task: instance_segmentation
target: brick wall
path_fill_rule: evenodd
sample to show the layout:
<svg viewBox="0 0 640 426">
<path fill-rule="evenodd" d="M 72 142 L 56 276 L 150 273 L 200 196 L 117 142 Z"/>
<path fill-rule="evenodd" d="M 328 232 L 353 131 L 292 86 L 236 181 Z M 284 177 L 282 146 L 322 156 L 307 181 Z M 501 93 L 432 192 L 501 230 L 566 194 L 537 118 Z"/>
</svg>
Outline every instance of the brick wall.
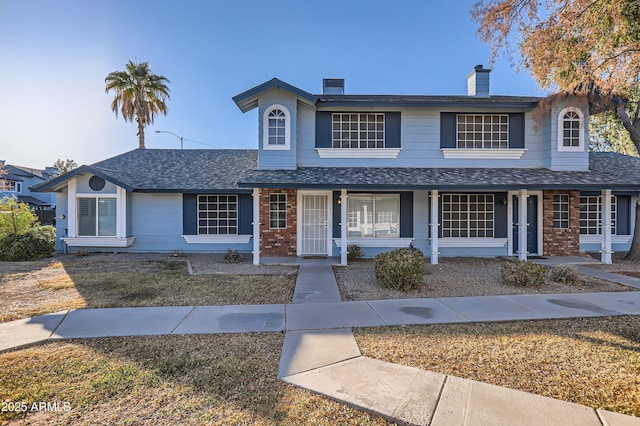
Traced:
<svg viewBox="0 0 640 426">
<path fill-rule="evenodd" d="M 260 247 L 261 255 L 266 257 L 273 256 L 296 256 L 297 246 L 297 191 L 294 189 L 260 189 Z M 287 226 L 283 229 L 270 229 L 270 223 L 269 213 L 270 207 L 270 194 L 277 194 L 287 194 Z"/>
<path fill-rule="evenodd" d="M 572 256 L 579 255 L 580 225 L 580 195 L 579 191 L 543 191 L 543 249 L 544 255 L 557 256 Z M 569 229 L 557 229 L 553 227 L 553 194 L 569 194 Z"/>
</svg>

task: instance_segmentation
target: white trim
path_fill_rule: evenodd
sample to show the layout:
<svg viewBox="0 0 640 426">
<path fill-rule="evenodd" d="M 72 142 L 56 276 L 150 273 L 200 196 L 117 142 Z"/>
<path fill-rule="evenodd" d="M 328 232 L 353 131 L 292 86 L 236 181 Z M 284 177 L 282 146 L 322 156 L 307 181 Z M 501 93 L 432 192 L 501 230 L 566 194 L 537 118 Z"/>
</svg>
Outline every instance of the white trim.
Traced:
<svg viewBox="0 0 640 426">
<path fill-rule="evenodd" d="M 509 239 L 507 238 L 438 238 L 439 247 L 484 247 L 488 248 L 503 247 L 508 243 Z"/>
<path fill-rule="evenodd" d="M 254 188 L 252 193 L 253 223 L 252 221 L 253 231 L 253 249 L 252 253 L 253 257 L 253 265 L 259 265 L 260 261 L 260 221 L 259 217 L 260 209 L 260 189 Z"/>
<path fill-rule="evenodd" d="M 355 244 L 362 247 L 381 247 L 402 248 L 409 247 L 414 240 L 414 238 L 352 238 L 347 238 L 347 245 Z M 334 238 L 333 240 L 337 247 L 340 248 L 342 247 L 341 242 L 341 238 Z"/>
<path fill-rule="evenodd" d="M 78 237 L 76 238 L 69 237 L 61 239 L 69 246 L 74 247 L 128 247 L 134 244 L 135 237 L 118 238 L 116 237 Z"/>
<path fill-rule="evenodd" d="M 188 244 L 241 244 L 248 243 L 251 239 L 252 235 L 242 235 L 226 234 L 228 235 L 220 234 L 214 235 L 182 235 L 182 236 Z"/>
<path fill-rule="evenodd" d="M 557 150 L 560 152 L 583 152 L 585 149 L 585 121 L 583 112 L 578 108 L 571 106 L 572 107 L 567 107 L 561 110 L 558 116 L 557 123 Z M 579 145 L 576 147 L 565 147 L 563 144 L 563 119 L 564 115 L 569 112 L 575 112 L 579 117 Z"/>
<path fill-rule="evenodd" d="M 457 159 L 520 159 L 528 149 L 485 149 L 441 148 L 444 158 Z"/>
<path fill-rule="evenodd" d="M 438 223 L 439 213 L 439 204 L 438 200 L 439 196 L 439 190 L 432 190 L 430 196 L 430 215 L 431 219 L 430 228 L 430 236 L 431 234 L 430 243 L 431 253 L 430 258 L 431 264 L 438 264 L 439 260 L 439 242 L 440 240 L 438 236 L 439 228 L 440 224 Z"/>
<path fill-rule="evenodd" d="M 598 234 L 592 234 L 588 235 L 584 234 L 580 234 L 580 244 L 602 244 L 602 235 Z M 626 244 L 630 242 L 632 238 L 632 235 L 612 235 L 611 240 L 612 244 Z"/>
<path fill-rule="evenodd" d="M 544 238 L 543 229 L 543 191 L 528 191 L 528 196 L 538 196 L 537 209 L 537 253 L 528 253 L 531 254 L 543 255 L 543 236 Z M 515 225 L 513 221 L 513 196 L 517 196 L 520 192 L 516 191 L 508 191 L 507 196 L 507 237 L 509 241 L 508 248 L 508 255 L 511 256 L 517 254 L 513 252 L 513 242 L 514 234 L 513 230 Z"/>
<path fill-rule="evenodd" d="M 315 148 L 320 158 L 397 158 L 402 148 Z"/>
<path fill-rule="evenodd" d="M 340 249 L 341 261 L 341 265 L 347 265 L 348 245 L 348 211 L 347 213 L 348 205 L 348 194 L 346 189 L 341 189 L 340 200 L 340 243 L 341 251 Z"/>
<path fill-rule="evenodd" d="M 284 106 L 280 104 L 275 104 L 268 107 L 263 114 L 263 124 L 262 128 L 263 134 L 263 150 L 289 150 L 291 145 L 291 115 L 288 109 Z M 276 109 L 281 110 L 285 116 L 285 145 L 269 145 L 269 114 Z"/>
</svg>

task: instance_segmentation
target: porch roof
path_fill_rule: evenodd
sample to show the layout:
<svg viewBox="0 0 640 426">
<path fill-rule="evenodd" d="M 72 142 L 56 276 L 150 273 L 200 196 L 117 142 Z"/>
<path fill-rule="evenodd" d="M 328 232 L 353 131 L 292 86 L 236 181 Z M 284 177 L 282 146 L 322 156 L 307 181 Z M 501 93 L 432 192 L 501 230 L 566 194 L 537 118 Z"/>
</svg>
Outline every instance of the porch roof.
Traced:
<svg viewBox="0 0 640 426">
<path fill-rule="evenodd" d="M 294 170 L 249 170 L 238 181 L 239 187 L 322 189 L 427 189 L 450 190 L 507 190 L 526 189 L 531 190 L 554 189 L 596 190 L 605 189 L 632 191 L 640 191 L 640 158 L 626 156 L 614 153 L 590 153 L 590 171 L 554 171 L 544 168 L 397 168 L 375 167 L 305 167 Z"/>
</svg>

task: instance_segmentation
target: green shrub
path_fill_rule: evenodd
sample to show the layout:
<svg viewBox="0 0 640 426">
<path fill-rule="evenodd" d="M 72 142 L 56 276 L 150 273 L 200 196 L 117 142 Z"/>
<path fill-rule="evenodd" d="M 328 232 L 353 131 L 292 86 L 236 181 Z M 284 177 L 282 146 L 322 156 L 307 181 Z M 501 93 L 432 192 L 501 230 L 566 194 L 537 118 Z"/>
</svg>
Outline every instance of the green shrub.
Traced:
<svg viewBox="0 0 640 426">
<path fill-rule="evenodd" d="M 28 234 L 10 234 L 0 239 L 0 260 L 5 261 L 31 261 L 49 257 L 53 251 L 50 243 L 44 239 Z"/>
<path fill-rule="evenodd" d="M 566 284 L 577 284 L 580 280 L 579 275 L 575 267 L 564 265 L 557 265 L 551 269 L 550 278 L 555 282 Z"/>
<path fill-rule="evenodd" d="M 43 240 L 47 242 L 50 246 L 51 251 L 55 251 L 56 237 L 56 229 L 52 226 L 37 226 L 27 231 L 26 234 L 31 235 L 35 237 Z"/>
<path fill-rule="evenodd" d="M 19 202 L 16 198 L 4 196 L 0 201 L 0 237 L 4 237 L 13 234 L 25 234 L 29 229 L 38 224 L 38 216 L 29 208 L 28 204 Z"/>
<path fill-rule="evenodd" d="M 237 250 L 229 249 L 225 252 L 224 258 L 223 258 L 225 262 L 230 263 L 239 263 L 244 261 L 243 257 Z"/>
<path fill-rule="evenodd" d="M 512 286 L 525 287 L 540 287 L 546 285 L 545 277 L 547 268 L 541 265 L 531 262 L 521 260 L 505 262 L 501 268 L 501 275 L 503 284 Z"/>
<path fill-rule="evenodd" d="M 376 279 L 385 287 L 405 291 L 410 291 L 420 288 L 423 284 L 425 272 L 424 261 L 424 255 L 419 249 L 413 248 L 403 248 L 379 254 L 374 259 L 374 271 Z"/>
<path fill-rule="evenodd" d="M 347 261 L 350 262 L 359 260 L 363 258 L 364 256 L 364 252 L 360 246 L 356 244 L 350 244 L 347 248 Z"/>
</svg>

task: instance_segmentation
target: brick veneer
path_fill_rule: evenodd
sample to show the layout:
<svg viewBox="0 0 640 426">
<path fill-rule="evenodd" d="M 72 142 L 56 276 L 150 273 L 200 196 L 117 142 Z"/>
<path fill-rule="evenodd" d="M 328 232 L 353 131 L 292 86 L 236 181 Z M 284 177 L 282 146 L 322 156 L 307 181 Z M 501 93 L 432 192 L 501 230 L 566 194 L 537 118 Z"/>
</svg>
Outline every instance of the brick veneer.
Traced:
<svg viewBox="0 0 640 426">
<path fill-rule="evenodd" d="M 543 191 L 543 249 L 544 255 L 559 256 L 572 256 L 579 255 L 580 250 L 579 246 L 580 236 L 580 195 L 579 191 Z M 553 194 L 569 194 L 569 229 L 557 229 L 553 227 Z"/>
<path fill-rule="evenodd" d="M 296 256 L 297 252 L 297 191 L 294 189 L 260 189 L 260 251 L 262 256 Z M 287 227 L 284 229 L 270 229 L 269 212 L 269 195 L 274 193 L 287 194 Z"/>
</svg>

